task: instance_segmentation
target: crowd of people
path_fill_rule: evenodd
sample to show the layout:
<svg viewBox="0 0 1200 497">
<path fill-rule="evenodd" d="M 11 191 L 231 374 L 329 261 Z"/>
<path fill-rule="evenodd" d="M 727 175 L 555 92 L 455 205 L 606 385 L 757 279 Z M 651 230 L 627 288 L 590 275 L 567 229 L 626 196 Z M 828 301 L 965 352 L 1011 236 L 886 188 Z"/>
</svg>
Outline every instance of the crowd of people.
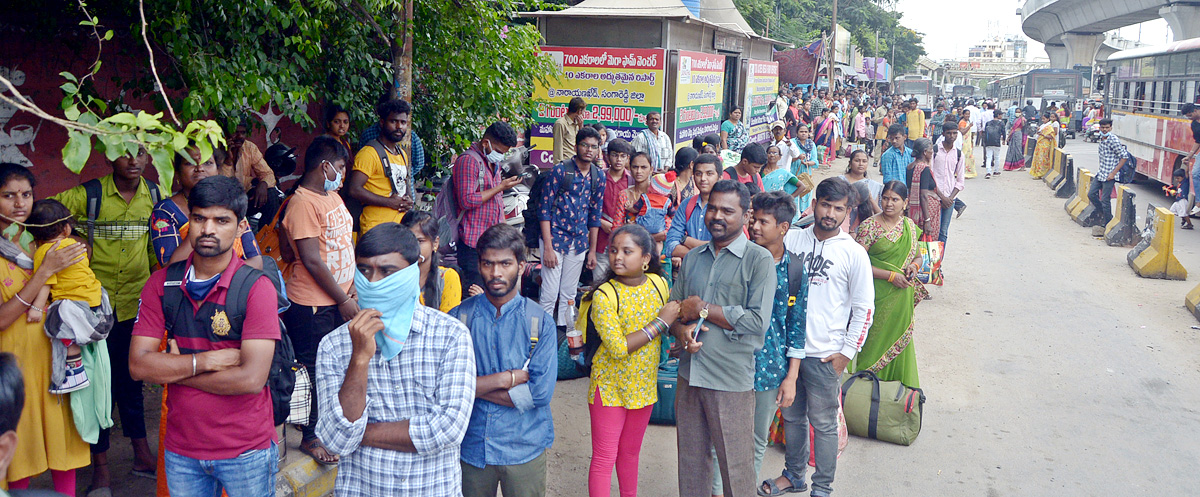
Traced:
<svg viewBox="0 0 1200 497">
<path fill-rule="evenodd" d="M 554 166 L 542 172 L 533 193 L 536 217 L 525 234 L 505 222 L 502 195 L 525 179 L 504 174 L 500 165 L 518 144 L 517 132 L 507 122 L 494 122 L 452 163 L 451 178 L 439 194 L 453 198 L 454 225 L 418 209 L 413 177 L 423 160 L 410 129 L 413 108 L 403 100 L 384 100 L 359 144 L 348 140 L 349 113 L 333 106 L 302 157 L 303 173 L 285 195 L 242 124 L 225 150 L 204 161 L 196 146 L 174 158 L 175 192 L 161 192 L 141 175 L 151 162 L 147 153 L 111 160 L 112 174 L 48 198 L 35 196 L 36 178 L 20 165 L 0 164 L 0 278 L 0 358 L 0 399 L 24 398 L 0 415 L 0 450 L 8 450 L 7 486 L 18 490 L 49 469 L 56 492 L 76 495 L 75 469 L 93 465 L 87 495 L 104 495 L 113 477 L 106 468 L 114 402 L 134 451 L 133 474 L 157 479 L 159 496 L 273 496 L 279 457 L 277 426 L 283 423 L 275 367 L 284 339 L 313 380 L 311 411 L 301 425 L 301 451 L 320 464 L 337 465 L 337 495 L 545 495 L 548 454 L 556 434 L 551 411 L 565 330 L 582 326 L 593 338 L 587 364 L 592 457 L 587 477 L 588 495 L 608 496 L 614 469 L 621 496 L 636 496 L 641 444 L 657 397 L 659 363 L 666 356 L 679 357 L 675 410 L 680 496 L 774 496 L 807 490 L 814 496 L 831 495 L 837 463 L 840 374 L 870 369 L 882 380 L 920 386 L 913 338 L 916 303 L 932 296 L 922 282 L 922 243 L 947 243 L 950 223 L 967 207 L 960 197 L 974 164 L 973 145 L 983 146 L 985 178 L 1030 165 L 1032 175 L 1042 171 L 1057 129 L 1047 123 L 1032 134 L 1021 108 L 1007 117 L 991 105 L 939 106 L 928 120 L 915 102 L 859 89 L 806 95 L 784 88 L 775 102 L 768 141 L 751 141 L 741 109 L 733 109 L 719 131 L 676 150 L 655 111 L 644 117 L 648 128 L 627 141 L 583 120 L 584 100 L 575 98 L 554 127 Z M 157 449 L 147 442 L 142 381 L 164 385 Z M 788 441 L 784 468 L 762 469 L 771 423 L 780 423 Z M 813 184 L 812 175 L 841 155 L 848 158 L 846 171 Z M 1101 142 L 1101 162 L 1120 169 L 1119 143 Z M 534 296 L 521 293 L 531 265 L 541 268 Z M 1024 156 L 1027 136 L 1038 136 L 1032 158 Z"/>
</svg>

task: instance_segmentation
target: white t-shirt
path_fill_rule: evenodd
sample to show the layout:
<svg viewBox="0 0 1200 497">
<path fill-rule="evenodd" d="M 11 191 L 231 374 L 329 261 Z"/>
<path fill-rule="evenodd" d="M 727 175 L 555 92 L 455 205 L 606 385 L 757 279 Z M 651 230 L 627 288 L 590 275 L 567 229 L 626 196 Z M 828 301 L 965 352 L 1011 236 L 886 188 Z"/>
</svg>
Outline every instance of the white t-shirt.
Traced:
<svg viewBox="0 0 1200 497">
<path fill-rule="evenodd" d="M 875 294 L 870 260 L 866 250 L 844 231 L 824 241 L 817 241 L 812 227 L 804 229 L 792 229 L 785 236 L 784 243 L 787 250 L 804 262 L 809 278 L 805 350 L 805 357 L 824 358 L 839 352 L 851 360 L 862 347 L 873 319 Z"/>
</svg>

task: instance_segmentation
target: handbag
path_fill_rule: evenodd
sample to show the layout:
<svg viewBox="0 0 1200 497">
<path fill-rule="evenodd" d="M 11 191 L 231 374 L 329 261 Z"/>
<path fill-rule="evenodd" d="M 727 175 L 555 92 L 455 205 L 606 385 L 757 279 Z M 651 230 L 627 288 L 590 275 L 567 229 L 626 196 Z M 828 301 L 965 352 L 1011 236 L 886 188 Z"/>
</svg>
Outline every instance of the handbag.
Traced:
<svg viewBox="0 0 1200 497">
<path fill-rule="evenodd" d="M 944 255 L 944 242 L 933 240 L 923 235 L 917 243 L 919 256 L 921 257 L 921 265 L 917 274 L 918 278 L 921 283 L 939 286 L 943 285 L 943 277 L 941 269 L 942 259 Z"/>
<path fill-rule="evenodd" d="M 882 381 L 869 369 L 852 374 L 842 385 L 842 401 L 848 429 L 850 434 L 906 446 L 911 445 L 916 439 L 922 427 L 923 407 L 926 398 L 921 389 L 908 387 L 897 381 Z"/>
<path fill-rule="evenodd" d="M 295 375 L 295 380 L 294 389 L 289 404 L 289 412 L 285 422 L 287 424 L 308 426 L 310 419 L 312 404 L 313 386 L 307 368 L 299 364 L 294 364 L 293 368 Z"/>
</svg>

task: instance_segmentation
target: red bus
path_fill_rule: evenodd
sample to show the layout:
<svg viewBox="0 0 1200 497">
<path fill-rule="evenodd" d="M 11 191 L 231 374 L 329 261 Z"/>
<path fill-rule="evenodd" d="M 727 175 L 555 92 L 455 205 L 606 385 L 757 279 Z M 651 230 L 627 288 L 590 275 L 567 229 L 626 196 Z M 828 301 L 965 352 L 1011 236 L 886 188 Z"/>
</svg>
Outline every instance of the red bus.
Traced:
<svg viewBox="0 0 1200 497">
<path fill-rule="evenodd" d="M 1104 86 L 1108 113 L 1114 121 L 1113 130 L 1138 160 L 1137 170 L 1138 174 L 1170 185 L 1173 170 L 1183 167 L 1183 159 L 1195 145 L 1191 132 L 1189 119 L 1180 114 L 1180 108 L 1187 103 L 1200 103 L 1200 37 L 1155 47 L 1147 47 L 1118 52 L 1110 56 L 1107 62 Z"/>
</svg>

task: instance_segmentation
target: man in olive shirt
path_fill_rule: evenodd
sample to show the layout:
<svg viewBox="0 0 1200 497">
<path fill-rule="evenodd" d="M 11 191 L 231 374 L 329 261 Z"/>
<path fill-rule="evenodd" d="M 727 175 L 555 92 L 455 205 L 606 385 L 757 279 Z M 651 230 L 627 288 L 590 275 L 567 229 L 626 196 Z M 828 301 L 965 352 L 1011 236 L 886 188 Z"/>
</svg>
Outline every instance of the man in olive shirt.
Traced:
<svg viewBox="0 0 1200 497">
<path fill-rule="evenodd" d="M 137 317 L 140 293 L 150 275 L 151 264 L 155 259 L 149 248 L 149 218 L 154 205 L 160 198 L 157 187 L 141 177 L 151 157 L 143 151 L 134 157 L 121 157 L 111 162 L 113 173 L 98 179 L 98 205 L 94 228 L 88 229 L 88 199 L 86 183 L 51 197 L 65 205 L 77 219 L 83 235 L 92 240 L 91 268 L 110 297 L 117 319 L 106 340 L 112 367 L 112 397 L 117 406 L 124 436 L 131 439 L 134 450 L 133 473 L 153 477 L 157 457 L 149 449 L 144 417 L 142 382 L 131 380 L 128 369 L 128 355 L 133 325 Z M 102 429 L 92 446 L 94 468 L 91 487 L 96 489 L 110 487 L 107 453 L 110 429 Z"/>
<path fill-rule="evenodd" d="M 568 104 L 567 113 L 556 121 L 553 126 L 553 140 L 552 161 L 556 164 L 575 156 L 575 150 L 576 134 L 583 124 L 583 115 L 586 104 L 582 97 L 573 97 Z"/>
<path fill-rule="evenodd" d="M 746 186 L 734 180 L 722 180 L 715 184 L 709 196 L 705 222 L 712 237 L 710 242 L 690 251 L 683 259 L 680 276 L 671 292 L 671 300 L 682 301 L 679 320 L 672 326 L 672 332 L 683 346 L 676 398 L 679 497 L 708 497 L 712 481 L 710 451 L 714 446 L 727 497 L 753 496 L 756 476 L 753 466 L 753 422 L 755 405 L 753 387 L 756 350 L 762 348 L 772 309 L 775 285 L 773 257 L 765 248 L 749 242 L 742 229 L 749 218 L 750 196 Z"/>
</svg>

